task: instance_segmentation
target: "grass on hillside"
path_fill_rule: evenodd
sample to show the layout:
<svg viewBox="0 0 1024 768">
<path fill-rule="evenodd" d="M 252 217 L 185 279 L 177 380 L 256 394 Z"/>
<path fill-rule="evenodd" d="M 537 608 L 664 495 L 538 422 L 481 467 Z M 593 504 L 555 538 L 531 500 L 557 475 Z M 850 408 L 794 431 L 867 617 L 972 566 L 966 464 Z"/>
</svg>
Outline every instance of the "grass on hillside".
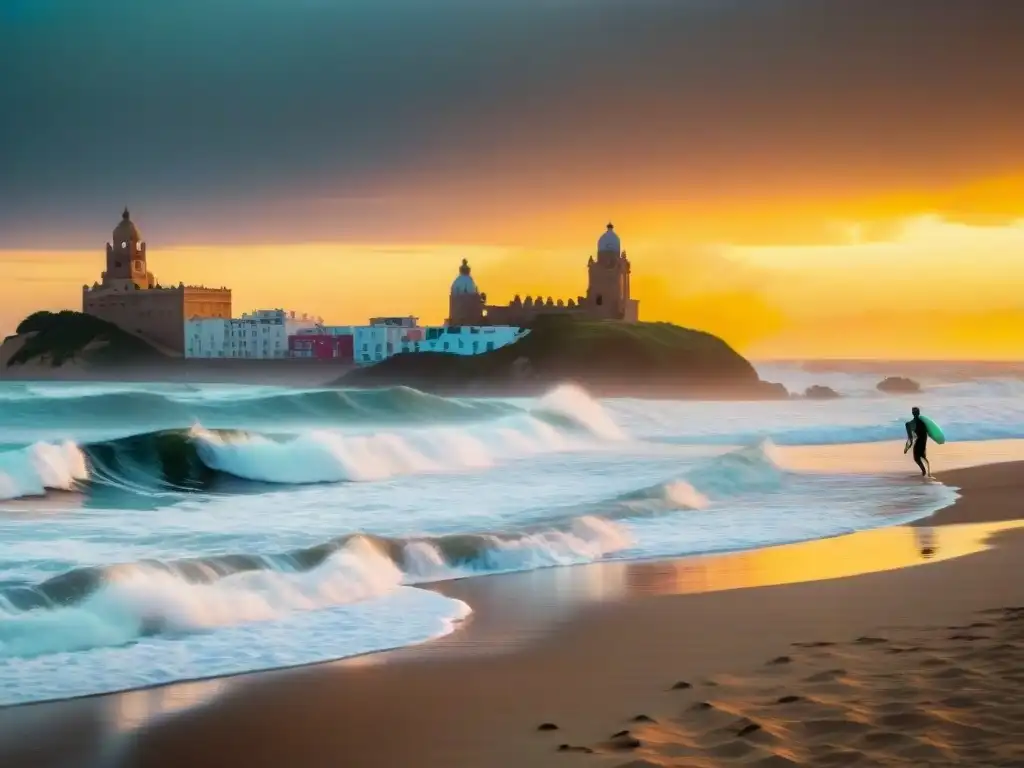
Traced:
<svg viewBox="0 0 1024 768">
<path fill-rule="evenodd" d="M 165 357 L 158 350 L 143 340 L 122 330 L 113 324 L 87 314 L 67 310 L 55 313 L 41 310 L 26 317 L 17 328 L 17 335 L 28 335 L 23 345 L 8 361 L 8 366 L 23 364 L 35 360 L 45 360 L 57 368 L 70 360 L 79 359 L 89 363 L 104 364 L 131 361 L 157 360 Z"/>
</svg>

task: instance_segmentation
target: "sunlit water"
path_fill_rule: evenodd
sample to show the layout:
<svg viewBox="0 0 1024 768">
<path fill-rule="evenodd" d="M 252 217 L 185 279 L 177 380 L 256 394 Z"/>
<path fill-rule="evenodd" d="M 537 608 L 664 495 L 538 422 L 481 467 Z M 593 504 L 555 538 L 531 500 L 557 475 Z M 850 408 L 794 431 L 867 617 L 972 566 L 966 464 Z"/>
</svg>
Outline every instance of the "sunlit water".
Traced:
<svg viewBox="0 0 1024 768">
<path fill-rule="evenodd" d="M 818 538 L 909 521 L 950 503 L 956 492 L 940 484 L 922 482 L 901 450 L 903 425 L 915 403 L 944 427 L 951 443 L 931 450 L 938 469 L 945 451 L 959 462 L 1024 455 L 1024 382 L 1016 380 L 934 381 L 913 401 L 876 393 L 877 375 L 812 374 L 795 367 L 765 369 L 764 376 L 800 390 L 809 383 L 823 383 L 851 396 L 835 401 L 724 403 L 595 400 L 579 389 L 563 388 L 532 400 L 462 400 L 438 398 L 406 389 L 366 392 L 215 386 L 3 384 L 0 393 L 0 703 L 40 700 L 319 661 L 419 642 L 448 632 L 471 608 L 418 586 L 441 578 L 580 563 L 726 551 Z"/>
</svg>

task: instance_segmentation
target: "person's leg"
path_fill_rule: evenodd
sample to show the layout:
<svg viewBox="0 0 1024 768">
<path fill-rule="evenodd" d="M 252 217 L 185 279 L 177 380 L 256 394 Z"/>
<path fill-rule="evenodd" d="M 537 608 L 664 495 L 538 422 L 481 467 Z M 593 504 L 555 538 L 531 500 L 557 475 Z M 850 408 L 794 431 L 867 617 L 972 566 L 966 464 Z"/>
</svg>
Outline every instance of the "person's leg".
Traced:
<svg viewBox="0 0 1024 768">
<path fill-rule="evenodd" d="M 926 459 L 924 450 L 918 448 L 917 444 L 915 444 L 913 454 L 913 459 L 920 469 L 922 476 L 926 476 L 929 474 L 929 470 L 926 466 Z"/>
</svg>

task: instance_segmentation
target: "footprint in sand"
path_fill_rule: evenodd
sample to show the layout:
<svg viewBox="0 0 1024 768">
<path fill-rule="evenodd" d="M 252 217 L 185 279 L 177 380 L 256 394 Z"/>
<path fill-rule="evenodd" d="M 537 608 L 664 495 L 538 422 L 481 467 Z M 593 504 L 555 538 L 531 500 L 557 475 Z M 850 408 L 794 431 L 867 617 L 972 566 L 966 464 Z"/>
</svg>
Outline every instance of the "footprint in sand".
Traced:
<svg viewBox="0 0 1024 768">
<path fill-rule="evenodd" d="M 828 682 L 832 682 L 847 675 L 846 669 L 837 668 L 816 673 L 805 678 L 805 682 L 813 683 Z"/>
<path fill-rule="evenodd" d="M 588 747 L 565 744 L 562 744 L 558 746 L 557 750 L 561 752 L 573 752 L 587 754 L 593 754 L 594 750 Z"/>
<path fill-rule="evenodd" d="M 613 749 L 623 750 L 635 749 L 641 747 L 641 741 L 633 735 L 627 730 L 613 734 L 608 741 L 608 746 Z"/>
<path fill-rule="evenodd" d="M 859 645 L 874 645 L 887 643 L 889 641 L 884 638 L 869 636 L 863 636 L 856 639 L 855 643 Z"/>
</svg>

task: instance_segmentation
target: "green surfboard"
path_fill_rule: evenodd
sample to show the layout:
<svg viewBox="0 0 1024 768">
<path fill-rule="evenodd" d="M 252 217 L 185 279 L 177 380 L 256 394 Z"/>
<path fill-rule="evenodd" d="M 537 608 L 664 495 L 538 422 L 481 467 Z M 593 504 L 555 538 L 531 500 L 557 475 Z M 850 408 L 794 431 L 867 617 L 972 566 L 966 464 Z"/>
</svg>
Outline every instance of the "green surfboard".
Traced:
<svg viewBox="0 0 1024 768">
<path fill-rule="evenodd" d="M 919 416 L 920 420 L 924 423 L 929 436 L 934 442 L 941 445 L 945 443 L 946 439 L 943 432 L 939 426 L 929 418 L 925 416 Z"/>
</svg>

